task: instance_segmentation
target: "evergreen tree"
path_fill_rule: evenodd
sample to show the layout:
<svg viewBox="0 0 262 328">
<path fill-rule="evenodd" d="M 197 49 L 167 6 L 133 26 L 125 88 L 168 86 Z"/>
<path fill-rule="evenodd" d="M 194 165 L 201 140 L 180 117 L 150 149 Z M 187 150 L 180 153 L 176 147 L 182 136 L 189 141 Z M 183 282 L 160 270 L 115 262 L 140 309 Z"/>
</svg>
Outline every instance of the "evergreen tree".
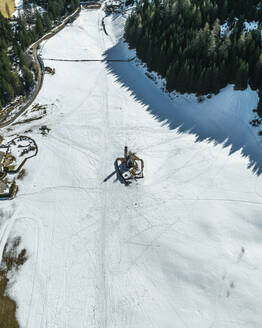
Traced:
<svg viewBox="0 0 262 328">
<path fill-rule="evenodd" d="M 33 85 L 34 84 L 33 79 L 33 75 L 30 70 L 26 67 L 23 67 L 22 71 L 24 84 L 25 86 L 25 90 L 27 91 L 31 90 L 30 89 Z"/>
<path fill-rule="evenodd" d="M 140 0 L 135 9 L 127 20 L 125 28 L 125 38 L 131 48 L 135 48 L 139 58 L 147 63 L 150 70 L 154 70 L 167 79 L 167 89 L 183 92 L 190 92 L 205 94 L 212 92 L 216 93 L 229 83 L 235 84 L 237 88 L 242 89 L 246 88 L 249 80 L 252 88 L 256 89 L 261 87 L 261 72 L 260 57 L 262 53 L 261 34 L 259 29 L 250 32 L 244 31 L 244 21 L 257 20 L 262 17 L 262 2 L 258 0 L 176 0 L 150 1 Z M 221 35 L 221 26 L 226 22 L 229 28 Z"/>
<path fill-rule="evenodd" d="M 36 26 L 35 28 L 36 34 L 39 38 L 40 37 L 44 34 L 44 29 L 42 21 L 42 18 L 40 14 L 37 14 L 36 19 Z"/>
<path fill-rule="evenodd" d="M 28 63 L 27 57 L 24 52 L 30 44 L 34 42 L 53 27 L 51 25 L 58 23 L 62 17 L 68 14 L 74 10 L 79 6 L 79 0 L 23 0 L 23 13 L 16 20 L 16 24 L 11 24 L 9 20 L 4 18 L 0 12 L 0 107 L 4 106 L 15 97 L 27 93 L 33 87 L 34 81 L 34 77 L 30 69 L 33 65 Z M 43 14 L 38 11 L 39 6 L 46 10 Z"/>
</svg>

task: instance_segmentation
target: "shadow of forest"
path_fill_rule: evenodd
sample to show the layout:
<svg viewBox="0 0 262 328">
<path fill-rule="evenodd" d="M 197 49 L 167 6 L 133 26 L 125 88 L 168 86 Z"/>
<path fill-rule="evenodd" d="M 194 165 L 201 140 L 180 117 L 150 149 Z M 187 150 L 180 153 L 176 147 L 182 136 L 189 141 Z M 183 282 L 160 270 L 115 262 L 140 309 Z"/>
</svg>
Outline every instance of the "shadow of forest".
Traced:
<svg viewBox="0 0 262 328">
<path fill-rule="evenodd" d="M 135 67 L 133 62 L 122 63 L 114 62 L 107 62 L 107 69 L 123 87 L 128 89 L 136 100 L 144 106 L 159 122 L 163 122 L 171 129 L 177 129 L 179 133 L 188 133 L 196 135 L 196 142 L 201 142 L 205 140 L 217 144 L 221 144 L 225 147 L 229 147 L 229 155 L 240 150 L 243 157 L 247 157 L 249 161 L 248 167 L 259 176 L 262 172 L 262 159 L 261 144 L 257 134 L 257 130 L 249 124 L 252 116 L 252 110 L 257 107 L 258 98 L 257 93 L 249 88 L 244 91 L 235 91 L 232 86 L 228 86 L 217 95 L 200 103 L 191 97 L 184 96 L 172 99 L 158 87 L 144 74 L 143 70 Z M 104 53 L 105 59 L 120 58 L 126 58 L 125 45 L 122 38 L 116 45 Z"/>
</svg>

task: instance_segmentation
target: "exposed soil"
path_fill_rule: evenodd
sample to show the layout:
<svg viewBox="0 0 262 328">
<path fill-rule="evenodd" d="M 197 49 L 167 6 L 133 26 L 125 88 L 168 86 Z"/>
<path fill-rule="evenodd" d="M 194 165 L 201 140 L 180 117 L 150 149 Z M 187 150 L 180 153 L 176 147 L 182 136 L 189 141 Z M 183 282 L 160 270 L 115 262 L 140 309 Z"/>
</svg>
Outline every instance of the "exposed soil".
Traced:
<svg viewBox="0 0 262 328">
<path fill-rule="evenodd" d="M 17 306 L 14 300 L 9 297 L 8 292 L 9 283 L 12 278 L 19 269 L 21 265 L 23 265 L 27 258 L 26 252 L 25 248 L 19 251 L 20 240 L 19 236 L 12 241 L 9 241 L 5 246 L 1 263 L 0 268 L 0 328 L 18 328 L 19 326 L 16 317 L 16 312 Z"/>
<path fill-rule="evenodd" d="M 15 0 L 1 0 L 0 3 L 0 11 L 3 15 L 3 16 L 7 18 L 11 18 L 12 15 L 15 11 Z"/>
</svg>

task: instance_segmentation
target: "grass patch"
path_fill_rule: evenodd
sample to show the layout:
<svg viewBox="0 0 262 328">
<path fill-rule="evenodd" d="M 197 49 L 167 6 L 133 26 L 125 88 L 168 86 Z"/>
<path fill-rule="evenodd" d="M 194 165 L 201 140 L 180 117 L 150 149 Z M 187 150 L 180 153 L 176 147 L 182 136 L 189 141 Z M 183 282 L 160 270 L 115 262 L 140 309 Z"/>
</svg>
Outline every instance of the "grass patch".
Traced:
<svg viewBox="0 0 262 328">
<path fill-rule="evenodd" d="M 15 301 L 11 299 L 8 295 L 8 284 L 10 279 L 18 270 L 20 266 L 24 264 L 27 259 L 26 250 L 24 249 L 20 251 L 18 250 L 21 239 L 18 237 L 13 240 L 12 242 L 8 242 L 5 246 L 3 254 L 2 261 L 0 267 L 0 328 L 20 328 L 16 318 L 16 311 L 17 307 Z"/>
<path fill-rule="evenodd" d="M 7 18 L 11 18 L 13 13 L 14 13 L 16 9 L 15 8 L 15 0 L 0 0 L 0 11 L 3 15 L 3 16 Z"/>
</svg>

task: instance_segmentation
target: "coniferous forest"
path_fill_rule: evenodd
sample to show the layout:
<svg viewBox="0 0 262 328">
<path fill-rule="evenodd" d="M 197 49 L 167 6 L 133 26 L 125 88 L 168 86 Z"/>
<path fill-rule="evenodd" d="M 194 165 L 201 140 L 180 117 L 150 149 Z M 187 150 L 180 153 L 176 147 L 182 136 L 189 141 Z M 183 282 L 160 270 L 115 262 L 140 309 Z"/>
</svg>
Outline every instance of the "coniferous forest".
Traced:
<svg viewBox="0 0 262 328">
<path fill-rule="evenodd" d="M 6 105 L 17 96 L 27 94 L 33 85 L 34 81 L 32 71 L 33 67 L 25 54 L 27 47 L 46 33 L 67 14 L 75 10 L 79 5 L 79 0 L 36 0 L 34 1 L 24 0 L 23 5 L 24 11 L 16 20 L 11 20 L 4 18 L 0 12 L 0 108 Z M 41 12 L 37 6 L 42 7 Z"/>
<path fill-rule="evenodd" d="M 125 29 L 125 38 L 131 48 L 135 48 L 140 59 L 147 63 L 149 69 L 158 72 L 161 76 L 166 78 L 168 91 L 176 90 L 182 93 L 190 92 L 200 94 L 216 93 L 229 83 L 234 84 L 236 89 L 245 89 L 249 83 L 253 89 L 262 89 L 262 57 L 261 24 L 259 23 L 257 28 L 249 31 L 245 28 L 245 23 L 253 21 L 262 22 L 262 1 L 256 0 L 157 0 L 150 1 L 145 0 L 140 0 L 127 21 Z M 225 24 L 227 30 L 222 34 L 220 26 Z"/>
</svg>

